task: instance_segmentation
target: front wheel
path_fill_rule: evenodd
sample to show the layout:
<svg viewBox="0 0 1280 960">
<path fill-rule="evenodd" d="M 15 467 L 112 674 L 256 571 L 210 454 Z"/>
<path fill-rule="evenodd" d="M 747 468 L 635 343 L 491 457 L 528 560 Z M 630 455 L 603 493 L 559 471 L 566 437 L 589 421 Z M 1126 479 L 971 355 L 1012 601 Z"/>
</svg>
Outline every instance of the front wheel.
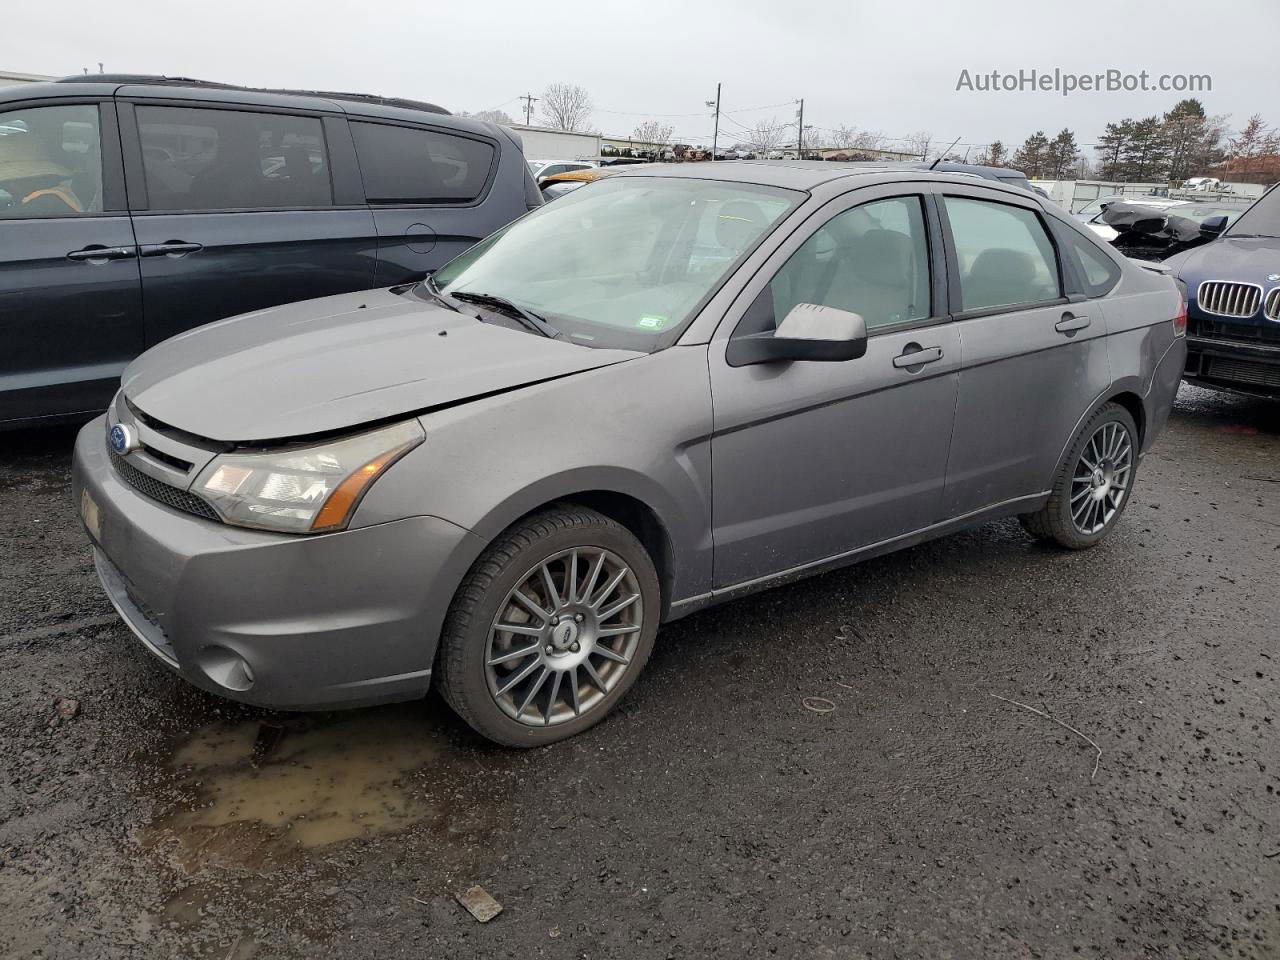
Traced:
<svg viewBox="0 0 1280 960">
<path fill-rule="evenodd" d="M 437 685 L 446 700 L 471 727 L 489 739 L 507 746 L 533 747 L 570 737 L 594 725 L 610 712 L 636 679 L 653 648 L 660 608 L 660 590 L 653 562 L 639 541 L 626 528 L 597 512 L 571 505 L 561 505 L 523 520 L 500 536 L 477 561 L 458 590 L 445 622 L 437 664 Z"/>
<path fill-rule="evenodd" d="M 1138 446 L 1136 425 L 1130 413 L 1118 404 L 1108 403 L 1098 410 L 1079 431 L 1055 479 L 1049 500 L 1039 512 L 1019 516 L 1024 528 L 1036 538 L 1052 541 L 1068 549 L 1087 549 L 1102 540 L 1115 525 L 1128 503 L 1136 475 Z"/>
</svg>

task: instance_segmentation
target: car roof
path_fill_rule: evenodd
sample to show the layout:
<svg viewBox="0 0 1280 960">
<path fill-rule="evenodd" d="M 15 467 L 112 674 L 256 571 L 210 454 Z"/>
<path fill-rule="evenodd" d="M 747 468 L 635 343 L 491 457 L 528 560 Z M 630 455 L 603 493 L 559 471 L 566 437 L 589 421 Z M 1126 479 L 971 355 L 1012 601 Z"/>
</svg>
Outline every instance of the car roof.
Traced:
<svg viewBox="0 0 1280 960">
<path fill-rule="evenodd" d="M 1025 190 L 971 174 L 932 171 L 912 163 L 843 162 L 786 160 L 738 160 L 692 163 L 659 163 L 616 168 L 620 177 L 636 176 L 685 178 L 729 181 L 807 191 L 839 180 L 882 182 L 903 179 L 932 181 L 973 186 L 979 185 L 1025 198 L 1031 195 Z"/>
<path fill-rule="evenodd" d="M 182 95 L 219 93 L 252 96 L 256 102 L 263 103 L 277 98 L 283 104 L 303 105 L 299 100 L 327 101 L 340 108 L 344 104 L 358 105 L 358 112 L 396 114 L 390 111 L 410 111 L 414 113 L 428 113 L 438 116 L 453 116 L 445 107 L 423 101 L 352 92 L 249 87 L 186 77 L 120 73 L 73 75 L 52 81 L 3 88 L 5 101 L 89 94 L 98 95 L 111 95 L 130 87 L 161 87 L 167 93 Z"/>
</svg>

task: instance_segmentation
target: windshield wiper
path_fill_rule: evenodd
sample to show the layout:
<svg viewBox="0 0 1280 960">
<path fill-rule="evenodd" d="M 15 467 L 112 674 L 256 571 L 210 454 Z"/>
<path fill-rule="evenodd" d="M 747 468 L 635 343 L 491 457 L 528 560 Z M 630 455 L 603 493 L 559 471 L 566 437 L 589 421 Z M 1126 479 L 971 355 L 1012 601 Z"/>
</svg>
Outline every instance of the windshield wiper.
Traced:
<svg viewBox="0 0 1280 960">
<path fill-rule="evenodd" d="M 450 294 L 454 299 L 483 305 L 495 308 L 519 320 L 529 329 L 544 336 L 554 339 L 560 337 L 560 330 L 538 315 L 501 296 L 485 293 L 463 291 Z"/>
</svg>

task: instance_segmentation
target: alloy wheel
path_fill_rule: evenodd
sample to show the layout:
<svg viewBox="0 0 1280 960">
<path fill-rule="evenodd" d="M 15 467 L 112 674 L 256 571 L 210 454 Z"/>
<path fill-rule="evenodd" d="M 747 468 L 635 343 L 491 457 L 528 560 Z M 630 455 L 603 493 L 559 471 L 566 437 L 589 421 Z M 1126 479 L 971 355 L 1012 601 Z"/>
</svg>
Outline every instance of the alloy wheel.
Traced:
<svg viewBox="0 0 1280 960">
<path fill-rule="evenodd" d="M 507 716 L 530 726 L 546 726 L 570 721 L 592 710 L 615 688 L 631 665 L 643 628 L 644 607 L 638 580 L 624 560 L 608 549 L 584 546 L 562 551 L 532 566 L 508 593 L 491 624 L 485 651 L 486 679 L 491 696 Z"/>
<path fill-rule="evenodd" d="M 1087 536 L 1101 532 L 1118 513 L 1128 492 L 1133 465 L 1133 444 L 1128 430 L 1121 422 L 1109 421 L 1099 425 L 1086 444 L 1073 471 L 1070 506 L 1073 525 L 1078 532 Z"/>
</svg>

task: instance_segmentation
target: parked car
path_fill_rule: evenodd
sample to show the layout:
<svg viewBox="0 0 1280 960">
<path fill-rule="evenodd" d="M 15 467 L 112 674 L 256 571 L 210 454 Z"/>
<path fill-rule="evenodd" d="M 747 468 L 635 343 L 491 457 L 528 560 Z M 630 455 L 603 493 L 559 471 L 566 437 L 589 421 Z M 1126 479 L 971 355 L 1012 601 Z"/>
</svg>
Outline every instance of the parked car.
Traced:
<svg viewBox="0 0 1280 960">
<path fill-rule="evenodd" d="M 1280 398 L 1280 192 L 1274 187 L 1232 222 L 1222 214 L 1203 223 L 1201 229 L 1221 236 L 1201 246 L 1169 258 L 1165 263 L 1188 290 L 1189 337 L 1185 377 L 1188 381 L 1223 390 Z"/>
<path fill-rule="evenodd" d="M 1145 203 L 1155 207 L 1164 208 L 1183 204 L 1189 201 L 1176 200 L 1150 195 L 1133 196 L 1117 195 L 1105 195 L 1092 200 L 1073 214 L 1076 219 L 1085 223 L 1094 221 L 1112 203 L 1121 202 Z"/>
<path fill-rule="evenodd" d="M 1033 535 L 1075 550 L 1094 546 L 1114 528 L 1128 503 L 1139 465 L 1167 419 L 1184 365 L 1183 303 L 1173 280 L 1115 255 L 1055 206 L 1021 190 L 935 172 L 742 162 L 631 167 L 544 206 L 457 257 L 426 282 L 284 306 L 208 326 L 156 346 L 130 365 L 112 408 L 79 433 L 73 487 L 106 593 L 145 647 L 188 681 L 227 698 L 299 710 L 421 697 L 433 682 L 468 724 L 497 743 L 534 747 L 586 730 L 615 706 L 648 660 L 659 625 L 721 601 L 1001 517 L 1019 515 Z"/>
<path fill-rule="evenodd" d="M 1029 192 L 1048 199 L 1047 193 L 1042 189 L 1032 184 L 1023 172 L 1009 168 L 952 162 L 939 162 L 935 164 L 928 161 L 921 161 L 912 165 L 922 169 L 931 169 L 943 172 L 967 174 L 991 180 Z"/>
<path fill-rule="evenodd" d="M 530 160 L 529 164 L 530 170 L 535 182 L 539 181 L 543 178 L 549 177 L 568 172 L 594 169 L 599 165 L 591 161 L 567 160 L 546 160 L 534 161 Z"/>
<path fill-rule="evenodd" d="M 1248 207 L 1248 203 L 1182 201 L 1151 203 L 1144 198 L 1136 201 L 1114 201 L 1088 223 L 1088 227 L 1126 256 L 1139 259 L 1161 261 L 1173 255 L 1210 241 L 1221 233 L 1223 227 L 1238 218 Z M 1206 228 L 1206 223 L 1216 223 L 1220 218 L 1223 223 Z"/>
<path fill-rule="evenodd" d="M 613 166 L 563 172 L 539 179 L 538 183 L 544 202 L 560 197 L 584 185 L 620 172 L 624 167 Z"/>
<path fill-rule="evenodd" d="M 103 75 L 0 89 L 0 234 L 0 303 L 7 343 L 0 362 L 0 428 L 83 417 L 106 408 L 126 364 L 150 345 L 212 320 L 295 300 L 418 280 L 468 246 L 542 202 L 514 137 L 498 126 L 453 116 L 430 104 L 342 94 L 260 91 L 187 80 Z"/>
</svg>

